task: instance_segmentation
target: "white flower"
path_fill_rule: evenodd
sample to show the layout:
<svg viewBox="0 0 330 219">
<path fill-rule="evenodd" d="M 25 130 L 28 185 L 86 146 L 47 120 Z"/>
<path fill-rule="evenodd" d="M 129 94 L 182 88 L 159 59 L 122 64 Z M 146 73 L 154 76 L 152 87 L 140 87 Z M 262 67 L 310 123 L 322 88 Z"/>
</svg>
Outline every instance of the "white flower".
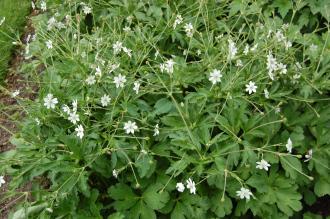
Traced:
<svg viewBox="0 0 330 219">
<path fill-rule="evenodd" d="M 183 183 L 181 182 L 180 182 L 176 184 L 176 187 L 177 191 L 182 193 L 185 189 L 185 187 Z"/>
<path fill-rule="evenodd" d="M 284 44 L 286 50 L 288 50 L 291 46 L 292 48 L 292 42 L 290 41 L 285 41 Z"/>
<path fill-rule="evenodd" d="M 44 107 L 45 105 L 47 109 L 54 109 L 56 104 L 58 103 L 58 102 L 57 98 L 53 98 L 53 94 L 49 93 L 44 99 Z"/>
<path fill-rule="evenodd" d="M 139 93 L 140 83 L 138 82 L 134 82 L 134 86 L 133 89 L 136 93 L 137 95 Z"/>
<path fill-rule="evenodd" d="M 163 72 L 166 71 L 167 73 L 172 74 L 174 71 L 174 67 L 175 61 L 174 63 L 173 59 L 170 59 L 168 60 L 164 63 L 160 65 L 160 69 L 162 73 Z"/>
<path fill-rule="evenodd" d="M 285 41 L 285 38 L 282 32 L 282 30 L 281 32 L 280 30 L 275 33 L 275 38 L 276 38 L 278 42 Z"/>
<path fill-rule="evenodd" d="M 115 168 L 112 172 L 113 178 L 114 176 L 117 180 L 118 176 L 118 172 Z"/>
<path fill-rule="evenodd" d="M 274 77 L 273 72 L 277 70 L 277 67 L 278 65 L 276 60 L 274 56 L 273 58 L 273 56 L 269 50 L 269 52 L 267 56 L 267 65 L 268 73 L 271 79 L 274 80 Z"/>
<path fill-rule="evenodd" d="M 76 112 L 77 110 L 77 104 L 78 104 L 77 100 L 73 100 L 72 102 L 73 112 Z"/>
<path fill-rule="evenodd" d="M 46 41 L 46 46 L 48 49 L 52 49 L 53 47 L 52 42 L 53 41 L 50 40 Z"/>
<path fill-rule="evenodd" d="M 73 112 L 69 114 L 68 120 L 72 122 L 74 124 L 76 124 L 79 120 L 80 122 L 79 115 L 75 112 Z"/>
<path fill-rule="evenodd" d="M 4 16 L 0 21 L 0 26 L 3 24 L 6 18 Z"/>
<path fill-rule="evenodd" d="M 95 76 L 93 75 L 89 75 L 91 76 L 88 76 L 86 80 L 85 80 L 87 84 L 87 85 L 91 85 L 95 84 L 96 80 L 95 81 Z"/>
<path fill-rule="evenodd" d="M 132 57 L 132 53 L 131 55 L 132 50 L 125 47 L 122 47 L 123 51 L 130 57 Z"/>
<path fill-rule="evenodd" d="M 114 83 L 116 84 L 116 88 L 117 88 L 121 87 L 122 89 L 124 87 L 124 83 L 127 81 L 125 76 L 122 76 L 120 73 L 119 75 L 114 77 Z"/>
<path fill-rule="evenodd" d="M 183 19 L 181 15 L 177 15 L 173 25 L 174 30 L 175 29 L 177 25 L 178 25 L 183 22 Z"/>
<path fill-rule="evenodd" d="M 211 81 L 213 85 L 219 82 L 221 82 L 222 72 L 221 74 L 220 70 L 215 69 L 210 73 L 209 80 L 210 81 Z"/>
<path fill-rule="evenodd" d="M 243 65 L 241 58 L 240 60 L 239 58 L 236 62 L 236 66 L 238 67 L 242 67 Z"/>
<path fill-rule="evenodd" d="M 129 26 L 125 26 L 123 29 L 123 31 L 127 33 L 131 31 L 131 28 Z"/>
<path fill-rule="evenodd" d="M 153 136 L 158 136 L 159 134 L 159 126 L 157 123 L 154 129 L 154 133 Z"/>
<path fill-rule="evenodd" d="M 40 125 L 40 120 L 37 118 L 35 118 L 35 121 L 37 125 Z"/>
<path fill-rule="evenodd" d="M 254 82 L 250 81 L 249 84 L 245 85 L 246 87 L 246 92 L 248 92 L 250 94 L 255 93 L 257 88 L 257 87 Z"/>
<path fill-rule="evenodd" d="M 32 0 L 31 2 L 31 6 L 33 10 L 35 10 L 35 6 L 36 7 L 34 2 Z"/>
<path fill-rule="evenodd" d="M 244 55 L 247 55 L 249 51 L 249 46 L 247 43 L 246 45 L 243 52 Z"/>
<path fill-rule="evenodd" d="M 236 191 L 236 195 L 240 197 L 240 199 L 244 199 L 244 198 L 248 200 L 249 200 L 251 195 L 252 195 L 252 192 L 248 189 L 242 187 L 239 191 Z"/>
<path fill-rule="evenodd" d="M 280 74 L 286 74 L 287 72 L 286 65 L 282 63 L 279 63 L 277 66 L 277 68 L 280 72 Z"/>
<path fill-rule="evenodd" d="M 263 159 L 260 161 L 256 162 L 257 164 L 256 168 L 261 169 L 266 169 L 264 170 L 268 171 L 268 167 L 272 166 L 265 160 Z"/>
<path fill-rule="evenodd" d="M 20 91 L 19 90 L 15 90 L 11 95 L 13 98 L 17 97 L 20 93 Z"/>
<path fill-rule="evenodd" d="M 304 162 L 308 162 L 312 157 L 313 152 L 311 148 L 309 151 L 308 149 L 308 152 L 305 156 L 306 160 L 304 160 Z"/>
<path fill-rule="evenodd" d="M 66 105 L 64 104 L 62 107 L 62 109 L 65 113 L 70 114 L 70 108 Z"/>
<path fill-rule="evenodd" d="M 196 194 L 196 191 L 195 182 L 193 181 L 189 178 L 186 182 L 187 184 L 187 189 L 189 189 L 191 194 Z"/>
<path fill-rule="evenodd" d="M 228 60 L 230 60 L 234 59 L 237 52 L 237 49 L 235 44 L 230 38 L 228 41 L 229 45 L 228 43 Z"/>
<path fill-rule="evenodd" d="M 318 46 L 314 44 L 311 44 L 310 47 L 309 47 L 312 52 L 316 52 L 318 48 Z"/>
<path fill-rule="evenodd" d="M 292 147 L 293 145 L 291 139 L 289 138 L 286 145 L 286 148 L 289 153 L 292 153 Z"/>
<path fill-rule="evenodd" d="M 47 10 L 47 6 L 45 1 L 42 1 L 40 5 L 40 7 L 42 11 L 46 11 Z"/>
<path fill-rule="evenodd" d="M 92 8 L 87 6 L 84 6 L 83 9 L 83 13 L 86 15 L 91 13 L 92 12 Z"/>
<path fill-rule="evenodd" d="M 102 96 L 101 99 L 101 105 L 104 107 L 108 106 L 108 105 L 111 100 L 111 98 L 107 95 L 106 94 Z"/>
<path fill-rule="evenodd" d="M 102 75 L 102 72 L 100 67 L 98 65 L 97 68 L 94 70 L 96 70 L 95 75 L 99 77 Z"/>
<path fill-rule="evenodd" d="M 192 37 L 193 35 L 193 33 L 194 29 L 192 24 L 190 23 L 188 23 L 184 25 L 184 27 L 186 34 L 188 37 Z"/>
<path fill-rule="evenodd" d="M 138 128 L 138 125 L 137 127 L 136 122 L 133 122 L 129 121 L 125 123 L 124 124 L 124 128 L 127 134 L 131 134 L 130 133 L 134 134 L 135 130 L 139 129 Z"/>
<path fill-rule="evenodd" d="M 275 106 L 275 113 L 280 113 L 281 112 L 281 108 L 277 106 L 276 108 Z"/>
<path fill-rule="evenodd" d="M 113 46 L 114 54 L 118 54 L 122 49 L 122 42 L 118 41 L 115 41 L 117 42 L 113 44 Z"/>
<path fill-rule="evenodd" d="M 118 68 L 119 68 L 120 64 L 111 64 L 110 66 L 109 75 L 111 73 Z"/>
<path fill-rule="evenodd" d="M 0 176 L 0 187 L 4 184 L 5 184 L 4 176 Z"/>
<path fill-rule="evenodd" d="M 258 43 L 254 45 L 250 50 L 253 52 L 255 52 L 257 50 L 258 44 Z"/>
<path fill-rule="evenodd" d="M 266 89 L 264 89 L 264 94 L 266 99 L 267 98 L 268 100 L 269 96 L 269 91 Z"/>
<path fill-rule="evenodd" d="M 82 125 L 78 125 L 77 129 L 76 127 L 75 130 L 77 132 L 77 136 L 81 139 L 83 138 L 84 134 L 84 129 Z"/>
</svg>

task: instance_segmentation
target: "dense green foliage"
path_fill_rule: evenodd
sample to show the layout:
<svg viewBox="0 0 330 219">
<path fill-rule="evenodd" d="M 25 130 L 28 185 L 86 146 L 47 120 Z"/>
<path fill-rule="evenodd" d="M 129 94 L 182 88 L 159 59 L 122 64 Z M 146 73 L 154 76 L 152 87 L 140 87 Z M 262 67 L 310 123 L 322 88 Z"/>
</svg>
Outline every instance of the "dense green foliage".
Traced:
<svg viewBox="0 0 330 219">
<path fill-rule="evenodd" d="M 0 24 L 3 19 L 3 23 L 0 26 L 0 55 L 1 53 L 0 60 L 0 84 L 4 80 L 8 65 L 10 57 L 12 52 L 13 46 L 12 42 L 17 42 L 19 39 L 23 29 L 24 25 L 26 22 L 26 16 L 29 14 L 31 2 L 28 0 L 12 1 L 14 0 L 0 0 Z"/>
<path fill-rule="evenodd" d="M 47 12 L 32 19 L 37 30 L 35 40 L 29 43 L 29 56 L 33 57 L 21 67 L 27 78 L 40 84 L 39 97 L 34 101 L 20 101 L 28 114 L 20 132 L 11 139 L 17 149 L 0 155 L 0 171 L 13 177 L 6 198 L 15 195 L 15 189 L 31 180 L 33 201 L 20 204 L 12 214 L 12 218 L 77 218 L 107 218 L 111 219 L 130 218 L 171 218 L 175 219 L 237 217 L 247 214 L 262 218 L 287 218 L 291 216 L 302 217 L 303 205 L 312 205 L 317 198 L 330 193 L 329 170 L 330 74 L 329 9 L 325 1 L 230 1 L 152 1 L 98 0 L 82 3 L 68 0 L 62 4 L 47 2 Z"/>
</svg>

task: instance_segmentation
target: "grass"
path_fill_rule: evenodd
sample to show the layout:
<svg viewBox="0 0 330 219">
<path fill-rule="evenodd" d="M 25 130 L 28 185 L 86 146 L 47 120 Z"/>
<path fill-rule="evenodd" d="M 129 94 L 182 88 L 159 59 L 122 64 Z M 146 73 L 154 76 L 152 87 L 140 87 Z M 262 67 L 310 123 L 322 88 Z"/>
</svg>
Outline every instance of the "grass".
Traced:
<svg viewBox="0 0 330 219">
<path fill-rule="evenodd" d="M 12 42 L 18 39 L 24 27 L 26 19 L 25 17 L 29 14 L 30 9 L 31 5 L 31 0 L 0 0 L 0 21 L 5 16 L 5 21 L 0 27 L 0 83 L 2 83 L 5 78 L 9 62 L 14 46 Z"/>
</svg>

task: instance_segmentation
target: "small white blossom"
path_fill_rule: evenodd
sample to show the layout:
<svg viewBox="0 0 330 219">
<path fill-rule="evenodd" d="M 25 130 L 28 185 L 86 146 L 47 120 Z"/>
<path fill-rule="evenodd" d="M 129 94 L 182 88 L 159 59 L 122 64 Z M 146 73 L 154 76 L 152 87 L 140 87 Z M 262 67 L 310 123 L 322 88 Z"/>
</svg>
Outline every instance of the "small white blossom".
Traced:
<svg viewBox="0 0 330 219">
<path fill-rule="evenodd" d="M 40 125 L 40 120 L 37 118 L 35 118 L 35 121 L 37 125 Z"/>
<path fill-rule="evenodd" d="M 117 179 L 118 177 L 118 172 L 115 168 L 112 172 L 113 177 Z"/>
<path fill-rule="evenodd" d="M 264 89 L 264 94 L 266 99 L 267 98 L 268 100 L 269 96 L 269 91 L 266 89 Z"/>
<path fill-rule="evenodd" d="M 58 103 L 57 97 L 56 99 L 55 97 L 54 99 L 53 94 L 49 93 L 44 99 L 44 107 L 45 105 L 47 109 L 54 109 L 56 104 Z"/>
<path fill-rule="evenodd" d="M 130 133 L 134 134 L 135 130 L 139 129 L 138 128 L 138 125 L 137 127 L 136 122 L 133 122 L 129 121 L 125 123 L 124 124 L 124 128 L 127 134 L 131 134 Z"/>
<path fill-rule="evenodd" d="M 261 161 L 255 162 L 257 163 L 256 168 L 260 169 L 264 169 L 264 170 L 268 171 L 268 169 L 271 165 L 265 160 L 263 158 Z"/>
<path fill-rule="evenodd" d="M 4 176 L 0 176 L 0 187 L 2 187 L 2 185 L 6 183 L 4 179 Z"/>
<path fill-rule="evenodd" d="M 195 182 L 193 181 L 189 178 L 186 182 L 187 184 L 187 189 L 189 189 L 191 194 L 196 194 L 196 191 Z"/>
<path fill-rule="evenodd" d="M 123 51 L 130 57 L 132 57 L 132 50 L 125 47 L 122 47 Z"/>
<path fill-rule="evenodd" d="M 52 41 L 51 40 L 47 40 L 49 41 L 46 41 L 46 46 L 48 49 L 52 49 L 53 47 Z"/>
<path fill-rule="evenodd" d="M 20 93 L 20 91 L 19 90 L 15 90 L 11 95 L 13 98 L 17 97 Z"/>
<path fill-rule="evenodd" d="M 79 120 L 80 122 L 79 116 L 76 112 L 73 112 L 69 114 L 68 120 L 74 124 L 76 124 Z"/>
<path fill-rule="evenodd" d="M 160 69 L 162 73 L 163 72 L 165 71 L 169 74 L 172 74 L 174 71 L 174 66 L 175 62 L 171 59 L 168 60 L 164 63 L 160 65 Z"/>
<path fill-rule="evenodd" d="M 131 28 L 129 26 L 125 26 L 123 29 L 123 31 L 127 33 L 131 31 Z"/>
<path fill-rule="evenodd" d="M 46 11 L 47 10 L 47 6 L 45 1 L 42 1 L 40 5 L 40 7 L 42 11 Z"/>
<path fill-rule="evenodd" d="M 258 47 L 258 43 L 256 44 L 250 49 L 252 51 L 250 52 L 255 52 L 256 51 Z"/>
<path fill-rule="evenodd" d="M 134 82 L 134 86 L 133 89 L 136 93 L 137 95 L 139 93 L 140 83 L 138 82 Z"/>
<path fill-rule="evenodd" d="M 277 114 L 281 112 L 281 108 L 277 106 L 276 108 L 275 106 L 275 113 Z"/>
<path fill-rule="evenodd" d="M 159 134 L 159 126 L 157 123 L 154 129 L 154 133 L 153 136 L 158 136 Z"/>
<path fill-rule="evenodd" d="M 257 87 L 254 82 L 250 81 L 249 84 L 245 85 L 246 87 L 246 92 L 248 92 L 250 94 L 255 93 L 257 88 Z"/>
<path fill-rule="evenodd" d="M 106 94 L 102 96 L 101 99 L 101 105 L 104 107 L 108 106 L 109 102 L 110 104 L 111 98 L 107 95 Z"/>
<path fill-rule="evenodd" d="M 308 150 L 307 154 L 305 156 L 306 160 L 304 160 L 304 162 L 308 162 L 311 158 L 312 160 L 312 156 L 313 152 L 311 148 L 310 150 Z"/>
<path fill-rule="evenodd" d="M 247 43 L 243 51 L 244 56 L 245 55 L 247 55 L 249 51 L 249 46 Z"/>
<path fill-rule="evenodd" d="M 34 11 L 36 7 L 34 2 L 32 0 L 31 2 L 31 6 Z"/>
<path fill-rule="evenodd" d="M 73 100 L 72 102 L 73 112 L 76 112 L 77 110 L 78 103 L 77 100 Z"/>
<path fill-rule="evenodd" d="M 235 44 L 230 38 L 228 41 L 229 45 L 228 43 L 228 60 L 230 60 L 234 59 L 237 53 L 237 49 Z"/>
<path fill-rule="evenodd" d="M 289 138 L 286 145 L 286 148 L 289 153 L 292 153 L 292 147 L 293 145 L 291 139 Z"/>
<path fill-rule="evenodd" d="M 284 44 L 286 50 L 288 50 L 291 46 L 292 48 L 292 42 L 290 41 L 285 41 Z"/>
<path fill-rule="evenodd" d="M 197 53 L 198 56 L 200 56 L 202 52 L 201 51 L 199 48 L 196 53 Z"/>
<path fill-rule="evenodd" d="M 188 23 L 184 25 L 184 28 L 187 36 L 191 38 L 193 35 L 194 29 L 192 24 L 190 23 Z"/>
<path fill-rule="evenodd" d="M 66 105 L 64 104 L 62 107 L 62 109 L 65 113 L 70 114 L 70 108 Z"/>
<path fill-rule="evenodd" d="M 174 30 L 175 29 L 177 25 L 181 24 L 183 21 L 183 19 L 181 15 L 177 15 L 173 25 Z"/>
<path fill-rule="evenodd" d="M 86 15 L 91 13 L 92 12 L 92 8 L 85 5 L 83 8 L 83 13 Z"/>
<path fill-rule="evenodd" d="M 87 85 L 91 85 L 95 84 L 96 80 L 95 81 L 95 76 L 93 75 L 91 75 L 87 77 L 86 81 Z"/>
<path fill-rule="evenodd" d="M 278 30 L 280 31 L 278 31 L 275 33 L 275 37 L 279 43 L 280 42 L 285 41 L 285 38 L 282 32 L 283 31 Z"/>
<path fill-rule="evenodd" d="M 277 70 L 277 67 L 278 65 L 276 60 L 271 53 L 270 51 L 269 54 L 267 56 L 267 63 L 268 75 L 270 76 L 271 80 L 274 80 L 274 76 L 273 72 Z"/>
<path fill-rule="evenodd" d="M 287 73 L 287 69 L 285 64 L 281 63 L 280 62 L 277 66 L 277 68 L 280 72 L 280 74 L 286 74 Z"/>
<path fill-rule="evenodd" d="M 316 52 L 318 48 L 318 46 L 314 44 L 311 44 L 310 47 L 309 47 L 312 52 Z"/>
<path fill-rule="evenodd" d="M 249 200 L 251 195 L 252 195 L 252 192 L 248 189 L 242 187 L 239 191 L 236 191 L 236 195 L 240 197 L 240 199 L 244 199 L 244 198 L 248 200 Z"/>
<path fill-rule="evenodd" d="M 236 67 L 242 67 L 243 65 L 241 58 L 240 60 L 239 58 L 236 62 Z"/>
<path fill-rule="evenodd" d="M 116 70 L 118 67 L 119 69 L 120 64 L 111 64 L 110 67 L 109 74 Z"/>
<path fill-rule="evenodd" d="M 115 41 L 117 42 L 113 44 L 113 46 L 114 54 L 118 54 L 122 49 L 123 48 L 122 44 L 123 43 L 119 41 Z"/>
<path fill-rule="evenodd" d="M 83 138 L 84 134 L 84 129 L 82 125 L 78 125 L 77 129 L 76 127 L 75 130 L 77 132 L 77 136 L 81 139 Z"/>
<path fill-rule="evenodd" d="M 0 26 L 4 23 L 6 18 L 4 16 L 0 21 Z"/>
<path fill-rule="evenodd" d="M 176 187 L 177 191 L 182 193 L 185 189 L 185 187 L 183 183 L 181 182 L 180 182 L 176 184 Z"/>
<path fill-rule="evenodd" d="M 102 73 L 101 69 L 98 65 L 97 68 L 94 70 L 96 70 L 95 75 L 99 77 L 101 77 Z"/>
<path fill-rule="evenodd" d="M 210 81 L 211 81 L 213 85 L 219 82 L 221 82 L 221 80 L 222 74 L 220 70 L 215 69 L 210 73 L 209 80 Z"/>
<path fill-rule="evenodd" d="M 119 87 L 123 88 L 124 87 L 124 83 L 128 80 L 126 80 L 126 76 L 124 76 L 120 74 L 119 75 L 114 77 L 114 83 L 116 84 L 116 88 L 120 88 Z"/>
</svg>

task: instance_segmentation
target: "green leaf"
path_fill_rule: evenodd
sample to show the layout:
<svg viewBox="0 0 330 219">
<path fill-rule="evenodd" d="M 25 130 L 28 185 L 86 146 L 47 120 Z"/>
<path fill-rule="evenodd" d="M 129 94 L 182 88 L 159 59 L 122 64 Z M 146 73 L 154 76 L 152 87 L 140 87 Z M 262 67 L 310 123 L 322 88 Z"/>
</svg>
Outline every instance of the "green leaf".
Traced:
<svg viewBox="0 0 330 219">
<path fill-rule="evenodd" d="M 328 180 L 324 178 L 320 178 L 319 181 L 318 179 L 314 186 L 314 190 L 315 194 L 319 197 L 327 195 L 330 195 L 330 184 L 329 180 Z"/>
<path fill-rule="evenodd" d="M 225 217 L 225 215 L 227 215 L 231 213 L 232 209 L 232 202 L 230 198 L 225 195 L 223 201 L 222 199 L 222 195 L 219 191 L 216 195 L 212 196 L 211 201 L 211 211 L 213 211 L 217 216 L 218 217 Z"/>
<path fill-rule="evenodd" d="M 155 114 L 157 115 L 167 113 L 171 110 L 173 105 L 172 102 L 165 98 L 161 98 L 163 99 L 158 100 L 155 105 L 154 108 L 155 106 Z"/>
<path fill-rule="evenodd" d="M 286 173 L 286 176 L 288 176 L 293 179 L 296 179 L 299 173 L 298 174 L 298 170 L 300 172 L 302 171 L 302 167 L 301 163 L 298 158 L 291 156 L 281 156 L 280 159 L 281 164 Z"/>
<path fill-rule="evenodd" d="M 136 205 L 133 206 L 130 212 L 129 218 L 132 219 L 156 219 L 156 215 L 153 209 L 149 208 L 141 199 L 140 201 L 138 201 Z"/>
<path fill-rule="evenodd" d="M 278 8 L 279 13 L 280 13 L 282 18 L 283 18 L 287 15 L 288 11 L 292 9 L 293 5 L 292 7 L 292 3 L 291 1 L 283 0 L 276 0 L 273 2 L 273 6 Z"/>
<path fill-rule="evenodd" d="M 110 190 L 109 188 L 108 192 L 111 198 L 112 198 L 115 200 L 114 204 L 114 208 L 118 211 L 125 210 L 131 208 L 137 202 L 137 198 L 135 194 L 133 192 L 130 187 L 125 184 L 119 183 L 118 183 L 114 186 L 110 187 Z"/>
<path fill-rule="evenodd" d="M 143 199 L 146 203 L 149 208 L 156 210 L 163 208 L 166 204 L 169 201 L 170 197 L 167 191 L 163 190 L 161 190 L 163 187 L 163 185 L 158 183 L 159 184 L 156 184 L 149 186 L 143 194 Z"/>
<path fill-rule="evenodd" d="M 117 213 L 112 213 L 114 214 L 109 215 L 107 219 L 125 219 L 125 215 L 120 212 L 115 212 Z"/>
<path fill-rule="evenodd" d="M 37 213 L 41 211 L 47 207 L 48 205 L 48 203 L 44 203 L 37 205 L 28 207 L 26 208 L 23 207 L 18 210 L 13 214 L 12 219 L 24 219 L 28 218 L 31 214 Z"/>
</svg>

